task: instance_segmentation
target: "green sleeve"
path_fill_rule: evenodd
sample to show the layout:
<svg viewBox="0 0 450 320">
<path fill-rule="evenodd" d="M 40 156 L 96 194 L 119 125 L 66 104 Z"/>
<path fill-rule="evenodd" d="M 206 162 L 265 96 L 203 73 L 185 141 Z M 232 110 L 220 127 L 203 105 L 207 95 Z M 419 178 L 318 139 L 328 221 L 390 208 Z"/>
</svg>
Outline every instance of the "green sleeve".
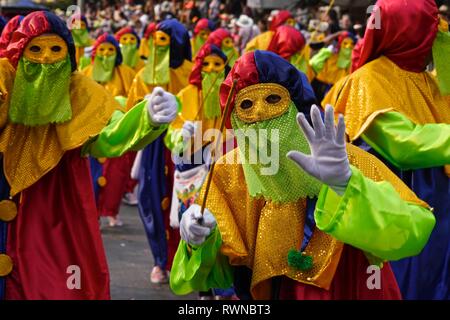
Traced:
<svg viewBox="0 0 450 320">
<path fill-rule="evenodd" d="M 95 158 L 104 157 L 118 157 L 128 151 L 138 151 L 153 141 L 167 129 L 167 125 L 156 126 L 152 124 L 146 107 L 146 101 L 144 100 L 125 113 L 118 111 L 114 112 L 109 124 L 95 137 L 85 144 L 82 151 L 82 155 L 89 154 Z"/>
<path fill-rule="evenodd" d="M 440 123 L 434 123 L 422 125 L 415 124 L 401 113 L 395 112 L 390 112 L 378 115 L 365 131 L 362 137 L 371 147 L 392 164 L 401 169 L 415 169 L 437 167 L 450 164 L 450 124 Z"/>
<path fill-rule="evenodd" d="M 338 240 L 355 247 L 384 260 L 397 260 L 419 254 L 427 242 L 436 220 L 430 210 L 405 201 L 401 198 L 391 184 L 385 181 L 377 182 L 363 176 L 359 170 L 352 166 L 352 176 L 342 198 L 330 188 L 326 186 L 322 187 L 316 206 L 315 215 L 316 224 L 319 229 L 331 235 Z"/>
<path fill-rule="evenodd" d="M 169 127 L 166 134 L 164 138 L 164 142 L 166 146 L 171 152 L 175 154 L 179 154 L 183 151 L 185 146 L 183 140 L 182 133 L 182 129 L 175 129 L 170 126 Z"/>
<path fill-rule="evenodd" d="M 212 288 L 221 288 L 225 289 L 230 288 L 233 282 L 233 275 L 232 268 L 229 264 L 227 258 L 219 252 L 222 244 L 222 239 L 217 227 L 201 246 L 195 247 L 190 250 L 187 243 L 183 240 L 180 241 L 177 251 L 175 255 L 170 274 L 170 285 L 171 289 L 175 294 L 180 295 L 188 294 L 194 291 L 207 291 Z"/>
<path fill-rule="evenodd" d="M 332 53 L 331 49 L 326 48 L 322 48 L 315 56 L 310 59 L 310 64 L 316 74 L 320 73 L 323 69 L 326 61 L 331 57 Z"/>
</svg>

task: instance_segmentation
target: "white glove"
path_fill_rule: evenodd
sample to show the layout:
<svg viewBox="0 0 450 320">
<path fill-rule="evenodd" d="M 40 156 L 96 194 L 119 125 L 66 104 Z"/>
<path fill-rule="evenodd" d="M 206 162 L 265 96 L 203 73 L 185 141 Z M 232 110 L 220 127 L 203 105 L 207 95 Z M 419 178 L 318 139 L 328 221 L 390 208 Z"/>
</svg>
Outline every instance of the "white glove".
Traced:
<svg viewBox="0 0 450 320">
<path fill-rule="evenodd" d="M 304 114 L 300 113 L 297 116 L 297 120 L 310 146 L 311 152 L 311 156 L 295 151 L 288 152 L 287 157 L 291 159 L 305 171 L 331 188 L 340 195 L 343 195 L 350 179 L 351 173 L 348 157 L 345 144 L 345 125 L 343 116 L 339 114 L 337 129 L 334 125 L 334 111 L 332 106 L 327 105 L 325 112 L 325 124 L 322 120 L 318 106 L 313 105 L 311 109 L 311 117 L 314 129 L 310 125 L 306 119 Z"/>
<path fill-rule="evenodd" d="M 190 121 L 185 121 L 182 128 L 182 133 L 183 141 L 185 142 L 191 139 L 195 134 L 197 130 L 197 126 L 196 122 Z"/>
<path fill-rule="evenodd" d="M 206 239 L 206 238 L 216 226 L 216 220 L 209 210 L 205 208 L 203 218 L 201 214 L 201 208 L 198 204 L 193 204 L 183 213 L 180 225 L 180 234 L 182 239 L 188 243 L 192 245 L 201 245 Z M 202 218 L 201 225 L 198 221 Z"/>
<path fill-rule="evenodd" d="M 146 96 L 147 102 L 147 107 L 152 124 L 159 125 L 168 124 L 173 121 L 176 117 L 177 113 L 177 104 L 175 96 L 165 91 L 160 87 L 155 87 L 152 93 Z"/>
</svg>

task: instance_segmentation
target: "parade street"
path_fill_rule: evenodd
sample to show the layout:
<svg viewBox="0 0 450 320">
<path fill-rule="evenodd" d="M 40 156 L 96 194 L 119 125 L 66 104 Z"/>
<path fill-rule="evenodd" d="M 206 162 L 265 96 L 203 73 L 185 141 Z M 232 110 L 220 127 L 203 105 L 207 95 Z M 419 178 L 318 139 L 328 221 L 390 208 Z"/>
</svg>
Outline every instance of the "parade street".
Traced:
<svg viewBox="0 0 450 320">
<path fill-rule="evenodd" d="M 163 300 L 178 299 L 196 299 L 196 294 L 184 296 L 177 296 L 171 293 L 170 289 L 168 284 L 152 284 L 150 281 L 150 273 L 153 266 L 153 260 L 139 215 L 137 207 L 123 205 L 120 210 L 120 216 L 123 221 L 124 225 L 120 227 L 116 227 L 112 228 L 107 226 L 107 221 L 103 220 L 102 234 L 107 257 L 111 280 L 111 298 L 114 300 L 140 300 L 159 299 Z"/>
</svg>

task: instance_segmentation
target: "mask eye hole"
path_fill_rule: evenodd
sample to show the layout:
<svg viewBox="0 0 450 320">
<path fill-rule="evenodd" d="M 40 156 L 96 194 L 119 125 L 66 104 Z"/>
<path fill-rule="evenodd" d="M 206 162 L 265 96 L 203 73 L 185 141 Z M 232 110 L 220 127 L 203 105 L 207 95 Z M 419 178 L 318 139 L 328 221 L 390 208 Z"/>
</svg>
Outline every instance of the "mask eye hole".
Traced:
<svg viewBox="0 0 450 320">
<path fill-rule="evenodd" d="M 222 65 L 218 62 L 216 62 L 215 65 L 216 67 L 220 67 Z"/>
<path fill-rule="evenodd" d="M 202 65 L 204 67 L 208 67 L 209 66 L 209 62 L 203 62 Z"/>
<path fill-rule="evenodd" d="M 242 101 L 240 105 L 240 108 L 245 110 L 251 108 L 253 106 L 253 102 L 250 100 L 246 99 Z"/>
<path fill-rule="evenodd" d="M 266 100 L 267 103 L 271 104 L 275 104 L 281 101 L 281 97 L 279 95 L 275 94 L 270 94 L 272 95 L 267 96 L 265 100 Z"/>
<path fill-rule="evenodd" d="M 59 52 L 63 49 L 59 46 L 52 46 L 51 48 L 52 52 Z"/>
<path fill-rule="evenodd" d="M 35 45 L 32 46 L 28 49 L 32 52 L 35 52 L 36 53 L 41 51 L 41 48 L 39 46 Z"/>
<path fill-rule="evenodd" d="M 167 38 L 163 36 L 163 37 L 160 38 L 161 41 L 166 41 Z"/>
</svg>

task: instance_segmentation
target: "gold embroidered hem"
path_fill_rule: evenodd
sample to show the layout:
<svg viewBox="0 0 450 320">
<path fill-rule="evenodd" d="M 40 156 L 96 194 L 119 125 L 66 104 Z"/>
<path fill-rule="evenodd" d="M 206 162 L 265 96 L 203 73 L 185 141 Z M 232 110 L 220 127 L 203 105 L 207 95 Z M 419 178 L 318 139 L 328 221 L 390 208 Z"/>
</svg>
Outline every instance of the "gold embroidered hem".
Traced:
<svg viewBox="0 0 450 320">
<path fill-rule="evenodd" d="M 61 124 L 53 124 L 31 127 L 18 124 L 6 123 L 2 120 L 7 119 L 10 92 L 12 91 L 14 76 L 7 67 L 0 63 L 0 83 L 7 85 L 0 87 L 3 96 L 8 98 L 1 104 L 0 119 L 3 129 L 0 135 L 0 150 L 3 154 L 4 160 L 3 165 L 6 178 L 11 188 L 10 194 L 13 196 L 32 185 L 56 166 L 66 151 L 82 146 L 86 141 L 95 136 L 105 127 L 114 111 L 121 108 L 111 95 L 95 82 L 77 72 L 73 73 L 71 77 L 70 92 L 72 111 L 72 120 Z"/>
<path fill-rule="evenodd" d="M 254 299 L 270 299 L 271 285 L 270 279 L 276 276 L 286 276 L 296 281 L 329 290 L 342 253 L 343 244 L 332 237 L 316 228 L 305 252 L 313 257 L 314 265 L 310 271 L 298 271 L 288 266 L 287 256 L 290 249 L 299 249 L 302 241 L 306 207 L 306 198 L 295 202 L 281 204 L 253 198 L 249 196 L 242 167 L 239 163 L 239 154 L 236 148 L 223 157 L 216 165 L 207 201 L 206 207 L 215 215 L 223 242 L 221 252 L 228 257 L 231 265 L 242 265 L 252 269 L 251 292 Z M 425 206 L 428 206 L 421 201 L 386 167 L 377 158 L 349 144 L 348 150 L 351 163 L 359 168 L 363 174 L 376 181 L 388 180 L 405 200 Z M 204 192 L 203 188 L 196 203 L 202 203 Z"/>
</svg>

